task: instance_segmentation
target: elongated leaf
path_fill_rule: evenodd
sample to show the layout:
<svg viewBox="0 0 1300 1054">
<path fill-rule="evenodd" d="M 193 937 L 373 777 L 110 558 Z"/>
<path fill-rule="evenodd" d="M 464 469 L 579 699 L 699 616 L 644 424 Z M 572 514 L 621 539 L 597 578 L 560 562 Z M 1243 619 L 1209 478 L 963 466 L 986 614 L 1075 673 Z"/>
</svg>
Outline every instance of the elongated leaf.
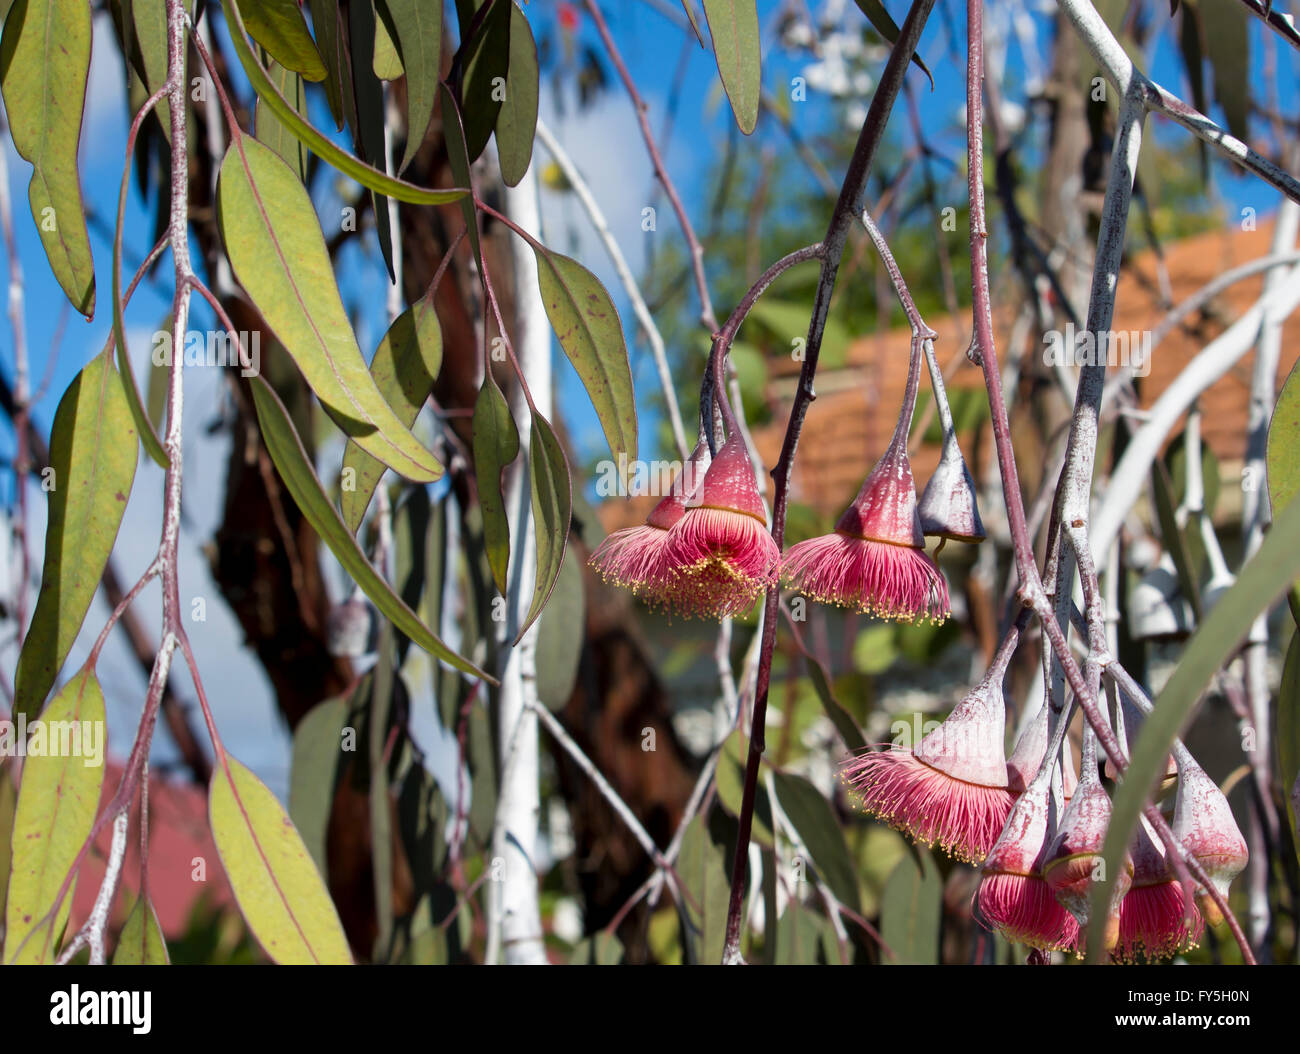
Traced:
<svg viewBox="0 0 1300 1054">
<path fill-rule="evenodd" d="M 622 453 L 634 459 L 637 449 L 637 419 L 630 367 L 622 327 L 611 298 L 598 279 L 573 259 L 534 245 L 537 259 L 539 283 L 546 313 L 562 347 L 583 382 L 597 412 L 614 460 Z"/>
<path fill-rule="evenodd" d="M 427 401 L 442 362 L 441 328 L 431 297 L 426 295 L 396 318 L 376 349 L 370 372 L 378 388 L 404 426 L 411 427 Z M 349 439 L 343 458 L 344 486 L 341 497 L 343 518 L 353 532 L 357 530 L 385 470 L 384 464 Z"/>
<path fill-rule="evenodd" d="M 470 186 L 470 160 L 465 141 L 465 134 L 459 108 L 451 91 L 443 83 L 439 88 L 439 95 L 444 137 L 448 156 L 448 163 L 453 179 Z M 460 200 L 460 207 L 466 226 L 468 238 L 476 260 L 480 268 L 484 267 L 474 202 L 467 196 Z"/>
<path fill-rule="evenodd" d="M 39 712 L 77 636 L 111 552 L 133 482 L 138 456 L 135 428 L 122 386 L 105 351 L 91 361 L 68 387 L 56 412 L 50 443 L 51 489 L 42 582 L 31 624 L 19 656 L 15 679 L 15 712 L 32 716 Z"/>
<path fill-rule="evenodd" d="M 386 119 L 383 84 L 375 74 L 373 62 L 377 20 L 372 2 L 368 0 L 348 4 L 349 22 L 349 40 L 355 113 L 349 112 L 356 151 L 361 160 L 385 172 L 387 166 L 384 131 Z M 372 190 L 371 195 L 376 237 L 392 283 L 396 281 L 393 253 L 391 222 L 387 198 Z"/>
<path fill-rule="evenodd" d="M 571 483 L 567 463 L 557 437 L 548 422 L 538 414 L 532 416 L 530 448 L 531 505 L 537 552 L 536 585 L 528 613 L 515 639 L 516 644 L 540 614 L 548 599 L 560 572 L 566 548 L 571 519 L 572 498 Z"/>
<path fill-rule="evenodd" d="M 8 12 L 0 45 L 0 83 L 9 127 L 17 153 L 34 167 L 27 193 L 32 215 L 53 273 L 74 307 L 88 318 L 93 317 L 95 305 L 95 275 L 77 168 L 77 155 L 91 51 L 91 9 L 86 0 L 17 0 Z"/>
<path fill-rule="evenodd" d="M 298 178 L 271 149 L 246 136 L 238 136 L 229 147 L 218 178 L 219 220 L 232 268 L 252 300 L 338 425 L 366 451 L 413 481 L 430 481 L 441 475 L 443 469 L 397 417 L 367 369 L 339 294 L 325 243 L 310 198 Z"/>
<path fill-rule="evenodd" d="M 144 70 L 144 83 L 148 94 L 152 94 L 166 84 L 168 73 L 168 48 L 165 0 L 131 0 L 130 13 L 137 47 Z M 170 107 L 165 97 L 156 107 L 154 113 L 162 128 L 165 139 L 170 144 Z"/>
<path fill-rule="evenodd" d="M 495 126 L 503 102 L 510 58 L 510 38 L 512 23 L 510 0 L 483 0 L 493 5 L 482 18 L 470 39 L 462 43 L 463 73 L 459 96 L 460 107 L 470 162 L 476 160 L 485 148 Z"/>
<path fill-rule="evenodd" d="M 505 597 L 507 590 L 506 574 L 510 549 L 509 525 L 502 493 L 502 473 L 507 466 L 514 461 L 519 451 L 518 431 L 506 400 L 490 370 L 485 370 L 485 378 L 475 405 L 472 428 L 474 461 L 483 520 L 484 542 L 490 569 L 499 594 Z"/>
<path fill-rule="evenodd" d="M 422 144 L 434 114 L 438 93 L 443 12 L 442 0 L 378 0 L 377 7 L 378 12 L 393 34 L 405 70 L 407 101 L 407 142 L 398 169 L 399 173 L 406 169 Z"/>
<path fill-rule="evenodd" d="M 54 735 L 53 728 L 69 728 L 68 743 L 55 744 L 47 737 L 41 754 L 35 754 L 36 732 L 30 740 L 19 793 L 12 839 L 12 870 L 7 900 L 4 955 L 6 963 L 42 963 L 50 961 L 72 904 L 72 884 L 55 911 L 58 894 L 93 826 L 104 777 L 103 757 L 105 714 L 103 692 L 92 671 L 83 669 L 60 691 L 45 712 L 42 730 Z M 86 746 L 88 737 L 100 747 L 98 764 Z M 77 722 L 74 727 L 53 722 Z"/>
<path fill-rule="evenodd" d="M 324 883 L 294 825 L 271 791 L 247 768 L 230 756 L 221 756 L 214 770 L 209 792 L 209 814 L 213 837 L 232 889 L 248 926 L 271 959 L 282 964 L 352 964 L 352 957 L 339 919 Z"/>
<path fill-rule="evenodd" d="M 263 100 L 259 99 L 256 104 L 255 129 L 256 138 L 269 147 L 294 171 L 302 182 L 306 183 L 308 168 L 308 149 L 276 116 Z M 307 101 L 305 87 L 300 75 L 276 63 L 272 63 L 268 71 L 277 88 L 300 114 L 307 113 Z"/>
<path fill-rule="evenodd" d="M 1249 34 L 1247 30 L 1245 10 L 1240 3 L 1207 3 L 1196 5 L 1205 29 L 1206 50 L 1213 73 L 1215 99 L 1223 109 L 1227 127 L 1234 136 L 1244 140 L 1249 138 L 1250 84 L 1251 63 Z"/>
<path fill-rule="evenodd" d="M 495 128 L 502 179 L 510 186 L 518 185 L 530 166 L 537 121 L 539 86 L 538 51 L 527 18 L 516 2 L 511 1 L 510 51 L 504 98 L 499 111 Z"/>
<path fill-rule="evenodd" d="M 341 756 L 341 735 L 348 717 L 349 701 L 340 697 L 320 702 L 305 714 L 294 729 L 290 768 L 289 813 L 319 871 L 326 873 L 326 840 L 329 817 L 334 797 L 336 776 Z"/>
<path fill-rule="evenodd" d="M 1274 508 L 1284 508 L 1300 493 L 1300 364 L 1289 374 L 1276 401 L 1269 427 L 1266 458 L 1268 494 Z"/>
<path fill-rule="evenodd" d="M 858 6 L 876 31 L 891 44 L 896 44 L 900 30 L 881 0 L 855 0 Z M 933 76 L 919 56 L 914 52 L 910 59 L 929 77 L 932 91 L 934 87 Z"/>
<path fill-rule="evenodd" d="M 1286 657 L 1278 696 L 1276 730 L 1277 775 L 1285 802 L 1289 830 L 1296 832 L 1296 803 L 1291 793 L 1300 775 L 1300 632 L 1292 635 Z"/>
<path fill-rule="evenodd" d="M 375 75 L 382 80 L 391 81 L 397 80 L 405 74 L 400 52 L 395 41 L 395 34 L 389 27 L 389 23 L 383 11 L 383 0 L 374 0 L 375 18 L 375 33 L 373 59 L 373 68 Z"/>
<path fill-rule="evenodd" d="M 411 204 L 446 204 L 465 196 L 467 192 L 464 188 L 437 190 L 419 187 L 388 175 L 362 162 L 331 141 L 302 118 L 278 91 L 253 53 L 250 44 L 243 34 L 243 25 L 234 6 L 224 8 L 231 19 L 231 37 L 237 57 L 257 94 L 293 134 L 297 136 L 320 158 L 369 189 Z"/>
<path fill-rule="evenodd" d="M 112 965 L 166 965 L 170 962 L 165 941 L 153 905 L 147 898 L 139 897 L 128 915 L 118 939 L 118 943 L 112 958 Z"/>
<path fill-rule="evenodd" d="M 887 881 L 881 903 L 881 936 L 897 958 L 888 961 L 900 965 L 935 965 L 939 960 L 939 926 L 942 907 L 943 883 L 929 850 L 917 846 L 916 853 L 903 856 Z"/>
<path fill-rule="evenodd" d="M 342 130 L 345 122 L 345 109 L 344 100 L 351 95 L 348 61 L 343 41 L 338 0 L 310 0 L 311 21 L 317 48 L 327 72 L 323 82 L 331 114 L 338 130 Z"/>
<path fill-rule="evenodd" d="M 470 675 L 495 684 L 496 680 L 446 646 L 395 593 L 367 560 L 324 490 L 278 396 L 261 377 L 253 377 L 251 384 L 260 425 L 270 456 L 294 501 L 352 578 L 381 612 L 415 643 L 431 655 Z"/>
<path fill-rule="evenodd" d="M 860 909 L 859 887 L 841 828 L 827 799 L 807 779 L 777 771 L 773 776 L 775 791 L 781 809 L 794 827 L 826 884 L 840 902 L 856 911 Z"/>
<path fill-rule="evenodd" d="M 1281 596 L 1300 573 L 1300 500 L 1293 500 L 1279 512 L 1276 508 L 1273 524 L 1259 549 L 1243 568 L 1236 581 L 1216 602 L 1183 650 L 1180 660 L 1145 720 L 1132 751 L 1129 768 L 1114 797 L 1112 817 L 1103 849 L 1107 880 L 1093 883 L 1091 897 L 1091 923 L 1088 936 L 1089 960 L 1096 961 L 1104 948 L 1102 933 L 1113 882 L 1120 871 L 1123 852 L 1137 825 L 1140 811 L 1153 792 L 1157 779 L 1163 776 L 1173 741 L 1185 728 L 1212 675 L 1234 654 L 1255 618 Z"/>
<path fill-rule="evenodd" d="M 689 947 L 693 950 L 692 961 L 698 964 L 716 965 L 720 962 L 724 945 L 729 894 L 728 871 L 723 849 L 713 842 L 701 818 L 697 816 L 691 821 L 683 838 L 678 861 L 678 872 L 690 895 L 682 909 L 687 921 Z"/>
<path fill-rule="evenodd" d="M 555 589 L 539 621 L 536 663 L 537 694 L 540 701 L 554 712 L 563 709 L 571 698 L 578 678 L 585 636 L 585 603 L 583 570 L 574 552 L 571 548 L 565 555 Z"/>
<path fill-rule="evenodd" d="M 694 36 L 702 48 L 707 47 L 704 37 L 700 29 L 697 14 L 694 7 L 694 0 L 680 0 L 683 9 L 686 15 Z"/>
<path fill-rule="evenodd" d="M 315 82 L 323 81 L 326 76 L 326 68 L 308 29 L 297 0 L 237 0 L 237 5 L 248 32 L 279 64 Z"/>
<path fill-rule="evenodd" d="M 751 134 L 756 126 L 761 92 L 760 32 L 755 0 L 702 0 L 710 32 L 719 73 L 738 125 L 745 134 Z"/>
<path fill-rule="evenodd" d="M 13 828 L 16 810 L 17 792 L 12 780 L 10 771 L 0 764 L 0 908 L 6 903 L 12 863 L 11 849 Z"/>
</svg>

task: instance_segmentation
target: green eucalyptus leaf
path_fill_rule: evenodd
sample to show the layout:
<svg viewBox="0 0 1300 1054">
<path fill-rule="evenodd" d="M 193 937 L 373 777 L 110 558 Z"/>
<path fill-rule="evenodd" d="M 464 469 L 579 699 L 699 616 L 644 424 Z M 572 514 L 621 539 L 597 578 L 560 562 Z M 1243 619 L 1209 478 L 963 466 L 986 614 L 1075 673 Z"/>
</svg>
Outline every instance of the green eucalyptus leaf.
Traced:
<svg viewBox="0 0 1300 1054">
<path fill-rule="evenodd" d="M 472 427 L 474 459 L 480 505 L 483 518 L 484 543 L 489 565 L 497 591 L 503 597 L 507 592 L 507 569 L 510 550 L 509 524 L 503 497 L 503 471 L 516 459 L 520 448 L 518 430 L 506 400 L 490 370 L 485 371 L 484 381 L 475 405 Z"/>
<path fill-rule="evenodd" d="M 757 121 L 762 86 L 761 71 L 760 29 L 755 0 L 702 0 L 720 76 L 738 126 L 747 135 L 753 132 Z"/>
<path fill-rule="evenodd" d="M 540 414 L 532 414 L 530 450 L 532 524 L 536 541 L 537 556 L 536 583 L 529 611 L 515 639 L 516 645 L 540 614 L 547 602 L 560 572 L 567 543 L 571 519 L 572 497 L 569 470 L 560 444 L 550 424 Z"/>
<path fill-rule="evenodd" d="M 308 29 L 297 0 L 236 0 L 247 32 L 281 65 L 314 82 L 324 81 L 327 71 Z"/>
<path fill-rule="evenodd" d="M 505 97 L 501 104 L 495 128 L 502 179 L 510 186 L 516 186 L 527 172 L 531 161 L 537 119 L 539 96 L 539 73 L 537 47 L 527 18 L 517 3 L 511 0 L 509 52 L 509 64 L 505 88 Z"/>
</svg>

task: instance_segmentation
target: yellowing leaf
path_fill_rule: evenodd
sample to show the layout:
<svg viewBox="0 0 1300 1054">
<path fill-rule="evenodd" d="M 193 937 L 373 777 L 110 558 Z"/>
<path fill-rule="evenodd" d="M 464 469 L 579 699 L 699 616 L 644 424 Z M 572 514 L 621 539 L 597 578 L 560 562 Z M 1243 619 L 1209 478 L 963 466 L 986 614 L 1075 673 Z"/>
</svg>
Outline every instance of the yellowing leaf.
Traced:
<svg viewBox="0 0 1300 1054">
<path fill-rule="evenodd" d="M 442 342 L 440 323 L 435 312 L 432 297 L 426 295 L 395 319 L 377 348 L 370 371 L 377 386 L 402 423 L 408 428 L 414 423 L 430 394 L 441 364 Z M 343 516 L 350 529 L 355 533 L 384 471 L 384 465 L 349 439 L 342 462 L 345 484 L 341 498 Z"/>
<path fill-rule="evenodd" d="M 413 481 L 428 482 L 440 476 L 443 469 L 397 417 L 370 376 L 341 300 L 322 233 L 311 200 L 299 179 L 270 148 L 244 135 L 230 145 L 217 180 L 220 223 L 230 262 L 240 282 L 334 420 L 364 450 Z"/>
<path fill-rule="evenodd" d="M 165 941 L 152 903 L 146 897 L 138 897 L 123 926 L 112 959 L 112 965 L 166 965 L 170 962 Z"/>
<path fill-rule="evenodd" d="M 326 69 L 309 32 L 297 0 L 238 0 L 239 9 L 249 34 L 280 64 L 312 81 L 325 80 Z"/>
<path fill-rule="evenodd" d="M 546 313 L 561 345 L 584 384 L 598 416 L 615 461 L 621 452 L 634 459 L 637 451 L 637 420 L 630 367 L 621 323 L 610 297 L 599 280 L 575 260 L 535 245 L 539 283 Z"/>
<path fill-rule="evenodd" d="M 105 713 L 103 693 L 93 671 L 83 669 L 58 693 L 42 717 L 47 747 L 38 755 L 31 741 L 24 766 L 12 836 L 12 868 L 6 912 L 4 959 L 6 963 L 44 963 L 54 958 L 56 938 L 65 924 L 73 899 L 72 883 L 55 911 L 55 902 L 66 877 L 91 832 L 100 798 L 104 774 L 102 751 L 97 765 L 81 746 L 84 735 L 96 735 L 101 749 L 104 743 Z M 69 730 L 66 744 L 61 737 L 58 749 L 50 750 L 53 729 Z"/>
<path fill-rule="evenodd" d="M 323 881 L 293 823 L 274 795 L 252 772 L 232 757 L 222 756 L 215 766 L 209 792 L 209 815 L 214 840 L 244 918 L 267 954 L 279 964 L 352 964 L 352 958 L 343 929 Z"/>
<path fill-rule="evenodd" d="M 15 711 L 31 716 L 39 712 L 77 636 L 115 541 L 136 471 L 138 448 L 135 426 L 120 379 L 105 351 L 90 361 L 65 392 L 56 412 L 50 440 L 51 489 L 42 582 L 30 628 L 19 656 L 15 679 Z"/>
<path fill-rule="evenodd" d="M 86 0 L 17 0 L 9 10 L 0 42 L 0 85 L 15 150 L 35 167 L 27 190 L 32 215 L 53 273 L 74 307 L 90 319 L 95 307 L 95 277 L 77 169 L 77 154 L 91 50 L 91 9 Z"/>
</svg>

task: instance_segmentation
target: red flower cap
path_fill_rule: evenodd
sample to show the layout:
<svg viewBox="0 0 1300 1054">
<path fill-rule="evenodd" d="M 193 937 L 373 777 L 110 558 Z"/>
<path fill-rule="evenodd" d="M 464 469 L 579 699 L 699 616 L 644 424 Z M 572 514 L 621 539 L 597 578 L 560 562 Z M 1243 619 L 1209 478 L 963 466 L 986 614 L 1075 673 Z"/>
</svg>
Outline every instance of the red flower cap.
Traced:
<svg viewBox="0 0 1300 1054">
<path fill-rule="evenodd" d="M 1249 856 L 1246 842 L 1234 818 L 1229 803 L 1219 788 L 1181 744 L 1176 744 L 1178 768 L 1178 785 L 1172 829 L 1175 836 L 1191 856 L 1197 859 L 1220 894 L 1226 898 L 1232 881 L 1246 866 Z M 1202 888 L 1198 897 L 1202 914 L 1212 926 L 1222 921 L 1222 912 Z"/>
</svg>

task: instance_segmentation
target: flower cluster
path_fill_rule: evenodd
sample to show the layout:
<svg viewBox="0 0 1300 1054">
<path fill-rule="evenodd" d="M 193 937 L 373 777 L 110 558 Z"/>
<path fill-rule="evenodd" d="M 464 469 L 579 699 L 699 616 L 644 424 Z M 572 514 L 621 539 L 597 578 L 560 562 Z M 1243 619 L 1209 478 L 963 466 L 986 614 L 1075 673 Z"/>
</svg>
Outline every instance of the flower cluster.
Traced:
<svg viewBox="0 0 1300 1054">
<path fill-rule="evenodd" d="M 1102 876 L 1102 849 L 1111 815 L 1111 800 L 1101 780 L 1094 733 L 1085 730 L 1081 775 L 1075 780 L 1062 720 L 1043 705 L 1008 759 L 1003 751 L 1005 718 L 1002 682 L 1015 639 L 1003 646 L 986 676 L 914 750 L 896 749 L 866 753 L 846 762 L 842 776 L 865 809 L 926 845 L 937 845 L 960 860 L 982 866 L 976 901 L 982 919 L 1009 939 L 1045 951 L 1081 951 L 1089 917 L 1091 884 Z M 1104 930 L 1106 948 L 1117 961 L 1160 960 L 1195 945 L 1206 924 L 1222 920 L 1207 890 L 1197 887 L 1194 900 L 1187 899 L 1161 840 L 1143 818 L 1116 880 Z M 1175 750 L 1177 786 L 1171 830 L 1184 855 L 1197 861 L 1221 895 L 1247 863 L 1247 847 L 1224 795 L 1180 743 Z"/>
</svg>

